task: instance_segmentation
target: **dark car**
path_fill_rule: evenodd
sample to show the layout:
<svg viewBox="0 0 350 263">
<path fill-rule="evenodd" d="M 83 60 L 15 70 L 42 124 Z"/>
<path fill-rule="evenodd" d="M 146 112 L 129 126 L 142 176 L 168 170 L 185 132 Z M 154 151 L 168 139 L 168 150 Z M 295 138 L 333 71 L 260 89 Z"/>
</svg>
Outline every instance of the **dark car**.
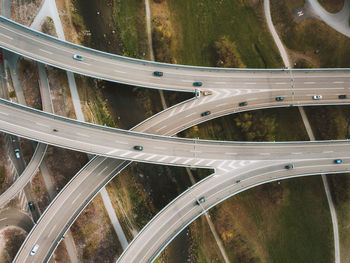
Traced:
<svg viewBox="0 0 350 263">
<path fill-rule="evenodd" d="M 206 200 L 206 198 L 205 197 L 201 197 L 198 201 L 197 199 L 197 204 L 199 205 L 205 202 Z"/>
<path fill-rule="evenodd" d="M 199 87 L 202 86 L 202 82 L 193 82 L 193 86 Z"/>
<path fill-rule="evenodd" d="M 28 202 L 29 209 L 32 211 L 36 210 L 35 209 L 35 206 L 33 202 Z"/>
<path fill-rule="evenodd" d="M 294 167 L 294 165 L 293 164 L 289 164 L 284 167 L 284 168 L 288 170 L 295 168 Z"/>
<path fill-rule="evenodd" d="M 212 113 L 210 111 L 206 111 L 202 113 L 201 114 L 202 117 L 210 115 Z"/>
<path fill-rule="evenodd" d="M 284 99 L 284 97 L 276 97 L 275 100 L 278 101 L 283 101 Z"/>
<path fill-rule="evenodd" d="M 135 147 L 134 145 L 134 150 L 141 151 L 143 150 L 143 146 L 140 146 L 136 145 Z"/>
<path fill-rule="evenodd" d="M 247 106 L 247 102 L 246 101 L 244 102 L 240 102 L 239 105 L 240 107 Z"/>
<path fill-rule="evenodd" d="M 343 162 L 342 159 L 337 159 L 333 161 L 335 162 L 333 163 L 337 164 L 341 164 Z"/>
<path fill-rule="evenodd" d="M 161 77 L 163 76 L 163 72 L 158 71 L 154 71 L 153 74 L 154 76 Z"/>
<path fill-rule="evenodd" d="M 341 99 L 346 99 L 347 97 L 347 95 L 339 95 L 338 98 Z"/>
</svg>

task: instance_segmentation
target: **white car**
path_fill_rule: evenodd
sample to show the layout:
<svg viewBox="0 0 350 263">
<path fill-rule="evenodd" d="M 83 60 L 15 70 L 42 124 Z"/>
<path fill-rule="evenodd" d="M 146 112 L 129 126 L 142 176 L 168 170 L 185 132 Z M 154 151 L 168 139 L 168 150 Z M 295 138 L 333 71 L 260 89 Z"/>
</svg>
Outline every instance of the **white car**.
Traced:
<svg viewBox="0 0 350 263">
<path fill-rule="evenodd" d="M 32 249 L 30 253 L 30 255 L 33 255 L 31 256 L 35 255 L 35 254 L 37 251 L 39 247 L 39 246 L 37 243 Z"/>
<path fill-rule="evenodd" d="M 80 61 L 84 60 L 83 59 L 83 57 L 81 55 L 75 54 L 73 55 L 73 59 Z"/>
<path fill-rule="evenodd" d="M 15 149 L 14 152 L 17 159 L 19 159 L 20 158 L 19 149 Z"/>
<path fill-rule="evenodd" d="M 318 100 L 322 99 L 322 95 L 315 95 L 311 98 L 313 98 L 313 100 Z"/>
</svg>

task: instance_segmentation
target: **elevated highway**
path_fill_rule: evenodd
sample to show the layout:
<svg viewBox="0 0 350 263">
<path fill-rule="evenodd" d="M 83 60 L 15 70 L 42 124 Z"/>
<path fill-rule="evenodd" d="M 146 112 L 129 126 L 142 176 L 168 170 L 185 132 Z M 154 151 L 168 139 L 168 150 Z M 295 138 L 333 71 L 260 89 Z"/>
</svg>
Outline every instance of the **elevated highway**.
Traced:
<svg viewBox="0 0 350 263">
<path fill-rule="evenodd" d="M 278 69 L 274 70 L 262 69 L 238 69 L 210 68 L 167 64 L 135 59 L 109 54 L 77 45 L 54 38 L 16 23 L 0 16 L 0 46 L 5 49 L 46 64 L 66 70 L 84 75 L 121 83 L 150 88 L 184 91 L 194 91 L 193 82 L 203 82 L 203 86 L 197 89 L 252 90 L 250 89 L 265 90 L 285 89 L 292 86 L 296 88 L 319 88 L 326 87 L 350 88 L 349 69 L 290 70 Z M 153 77 L 153 71 L 160 71 L 164 73 L 163 77 Z M 82 62 L 72 58 L 75 53 L 83 57 Z"/>
</svg>

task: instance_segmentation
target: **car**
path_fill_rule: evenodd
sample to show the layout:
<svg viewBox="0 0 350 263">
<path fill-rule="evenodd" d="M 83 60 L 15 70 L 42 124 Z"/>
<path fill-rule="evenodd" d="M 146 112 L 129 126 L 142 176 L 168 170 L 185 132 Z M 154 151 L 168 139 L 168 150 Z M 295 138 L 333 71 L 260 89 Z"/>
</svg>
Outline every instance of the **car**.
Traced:
<svg viewBox="0 0 350 263">
<path fill-rule="evenodd" d="M 206 111 L 200 114 L 202 115 L 200 116 L 204 117 L 209 115 L 212 113 L 210 111 Z"/>
<path fill-rule="evenodd" d="M 34 211 L 35 210 L 35 206 L 33 202 L 29 201 L 31 202 L 28 202 L 28 206 L 31 211 Z"/>
<path fill-rule="evenodd" d="M 212 91 L 204 91 L 202 92 L 204 96 L 212 95 Z"/>
<path fill-rule="evenodd" d="M 20 157 L 19 149 L 17 148 L 14 150 L 15 156 L 18 160 Z"/>
<path fill-rule="evenodd" d="M 154 76 L 161 77 L 163 76 L 163 72 L 158 71 L 154 71 L 153 74 Z"/>
<path fill-rule="evenodd" d="M 284 99 L 284 97 L 276 97 L 275 100 L 278 101 L 283 101 Z"/>
<path fill-rule="evenodd" d="M 322 95 L 315 95 L 311 98 L 314 100 L 318 100 L 322 99 Z"/>
<path fill-rule="evenodd" d="M 239 107 L 247 106 L 247 102 L 245 101 L 246 102 L 241 102 L 239 103 Z"/>
<path fill-rule="evenodd" d="M 294 167 L 294 165 L 293 164 L 289 164 L 284 167 L 284 168 L 288 170 L 295 168 Z"/>
<path fill-rule="evenodd" d="M 143 146 L 136 145 L 138 146 L 134 146 L 134 150 L 141 151 L 143 150 Z"/>
<path fill-rule="evenodd" d="M 347 97 L 347 95 L 339 95 L 338 98 L 341 99 L 346 99 Z"/>
<path fill-rule="evenodd" d="M 53 131 L 54 132 L 58 132 L 58 130 L 54 128 Z"/>
<path fill-rule="evenodd" d="M 193 86 L 198 87 L 202 86 L 202 82 L 193 82 Z"/>
<path fill-rule="evenodd" d="M 31 256 L 35 255 L 38 250 L 39 246 L 37 243 L 32 249 L 30 253 Z"/>
<path fill-rule="evenodd" d="M 333 161 L 335 162 L 333 163 L 337 164 L 341 164 L 343 162 L 342 159 L 337 159 Z"/>
<path fill-rule="evenodd" d="M 201 197 L 201 198 L 197 200 L 197 204 L 200 205 L 206 201 L 206 198 L 205 197 Z"/>
<path fill-rule="evenodd" d="M 73 59 L 80 61 L 84 60 L 83 59 L 83 57 L 81 55 L 75 54 L 73 55 Z"/>
<path fill-rule="evenodd" d="M 240 183 L 242 181 L 240 180 L 236 180 L 236 184 Z"/>
</svg>

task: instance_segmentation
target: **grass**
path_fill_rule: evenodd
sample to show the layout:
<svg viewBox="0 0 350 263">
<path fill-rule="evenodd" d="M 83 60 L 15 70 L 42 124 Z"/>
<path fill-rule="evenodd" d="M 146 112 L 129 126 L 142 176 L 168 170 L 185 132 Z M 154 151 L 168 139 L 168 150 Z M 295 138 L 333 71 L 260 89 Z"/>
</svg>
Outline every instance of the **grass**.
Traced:
<svg viewBox="0 0 350 263">
<path fill-rule="evenodd" d="M 328 12 L 335 13 L 339 12 L 343 8 L 344 2 L 346 0 L 318 0 L 318 1 Z"/>
<path fill-rule="evenodd" d="M 143 0 L 114 0 L 113 19 L 117 25 L 120 32 L 120 38 L 122 42 L 122 52 L 124 56 L 134 57 L 139 58 L 148 58 L 148 45 L 146 31 L 145 8 Z"/>
<path fill-rule="evenodd" d="M 171 13 L 170 17 L 175 33 L 175 37 L 177 44 L 174 55 L 176 59 L 177 63 L 194 65 L 211 66 L 215 65 L 217 60 L 215 53 L 215 42 L 222 37 L 226 37 L 229 41 L 234 42 L 239 56 L 246 67 L 255 67 L 259 68 L 274 67 L 282 67 L 282 62 L 280 56 L 266 25 L 262 11 L 262 1 L 255 4 L 251 4 L 246 1 L 230 0 L 210 0 L 206 1 L 202 0 L 198 1 L 192 0 L 167 0 Z"/>
<path fill-rule="evenodd" d="M 285 45 L 295 54 L 308 57 L 310 61 L 315 61 L 314 66 L 317 67 L 350 67 L 350 39 L 334 30 L 321 21 L 313 19 L 307 19 L 299 23 L 295 22 L 292 10 L 293 8 L 303 6 L 303 1 L 288 0 L 284 1 L 275 0 L 271 0 L 271 13 L 273 21 Z"/>
</svg>

